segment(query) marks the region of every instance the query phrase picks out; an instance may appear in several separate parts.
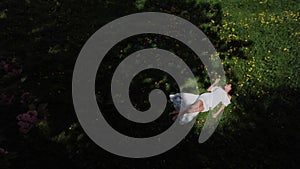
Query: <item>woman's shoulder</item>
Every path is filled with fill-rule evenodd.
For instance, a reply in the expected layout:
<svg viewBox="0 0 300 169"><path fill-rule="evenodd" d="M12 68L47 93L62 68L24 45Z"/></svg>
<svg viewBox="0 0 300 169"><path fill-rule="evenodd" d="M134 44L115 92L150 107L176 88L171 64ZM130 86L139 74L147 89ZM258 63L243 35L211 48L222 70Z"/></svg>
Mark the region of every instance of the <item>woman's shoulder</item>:
<svg viewBox="0 0 300 169"><path fill-rule="evenodd" d="M227 95L229 99L230 101L232 97L232 96L228 94Z"/></svg>
<svg viewBox="0 0 300 169"><path fill-rule="evenodd" d="M211 91L216 91L214 90L223 89L219 86L214 86Z"/></svg>
<svg viewBox="0 0 300 169"><path fill-rule="evenodd" d="M212 88L212 92L215 91L220 91L225 92L225 91L222 87L218 86L216 86Z"/></svg>

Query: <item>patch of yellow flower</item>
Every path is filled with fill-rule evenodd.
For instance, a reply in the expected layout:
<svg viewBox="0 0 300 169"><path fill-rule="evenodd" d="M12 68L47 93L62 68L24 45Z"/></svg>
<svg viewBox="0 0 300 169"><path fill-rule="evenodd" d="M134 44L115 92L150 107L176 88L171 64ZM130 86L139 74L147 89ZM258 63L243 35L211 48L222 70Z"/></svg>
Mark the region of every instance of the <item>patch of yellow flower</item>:
<svg viewBox="0 0 300 169"><path fill-rule="evenodd" d="M262 80L262 76L260 74L257 79L258 79L259 82L263 81Z"/></svg>
<svg viewBox="0 0 300 169"><path fill-rule="evenodd" d="M259 16L263 17L265 14L266 13L263 12L259 13Z"/></svg>
<svg viewBox="0 0 300 169"><path fill-rule="evenodd" d="M228 37L230 38L234 38L238 39L238 36L234 34L229 34Z"/></svg>
<svg viewBox="0 0 300 169"><path fill-rule="evenodd" d="M268 2L268 0L264 0L266 1L260 1L259 4L264 4Z"/></svg>
<svg viewBox="0 0 300 169"><path fill-rule="evenodd" d="M261 18L261 22L262 24L266 23L264 19L264 17Z"/></svg>
<svg viewBox="0 0 300 169"><path fill-rule="evenodd" d="M228 24L229 23L226 23L222 25L223 28L227 28Z"/></svg>
<svg viewBox="0 0 300 169"><path fill-rule="evenodd" d="M267 56L263 59L267 60L270 60L270 56Z"/></svg>
<svg viewBox="0 0 300 169"><path fill-rule="evenodd" d="M249 24L245 24L243 25L245 28L249 28L250 27Z"/></svg>
<svg viewBox="0 0 300 169"><path fill-rule="evenodd" d="M226 17L227 16L231 16L230 13L226 12L224 12L223 16Z"/></svg>

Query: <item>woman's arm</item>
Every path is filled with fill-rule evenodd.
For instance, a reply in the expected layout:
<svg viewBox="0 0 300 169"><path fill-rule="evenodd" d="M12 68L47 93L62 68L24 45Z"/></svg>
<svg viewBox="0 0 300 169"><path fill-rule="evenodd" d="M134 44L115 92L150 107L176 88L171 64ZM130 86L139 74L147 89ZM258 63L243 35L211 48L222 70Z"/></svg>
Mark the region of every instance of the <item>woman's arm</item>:
<svg viewBox="0 0 300 169"><path fill-rule="evenodd" d="M224 111L225 105L223 103L222 105L218 111L211 116L214 118L216 118L222 111L223 109Z"/></svg>
<svg viewBox="0 0 300 169"><path fill-rule="evenodd" d="M218 79L216 79L214 83L207 89L207 91L211 91L214 86L218 83L219 83L220 79L219 77Z"/></svg>

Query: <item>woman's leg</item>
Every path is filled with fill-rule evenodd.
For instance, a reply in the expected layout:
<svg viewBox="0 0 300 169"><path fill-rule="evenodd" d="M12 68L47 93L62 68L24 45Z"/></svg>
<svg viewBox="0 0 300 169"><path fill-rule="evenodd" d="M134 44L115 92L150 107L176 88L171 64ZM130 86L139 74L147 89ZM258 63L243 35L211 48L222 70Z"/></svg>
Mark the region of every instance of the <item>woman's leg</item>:
<svg viewBox="0 0 300 169"><path fill-rule="evenodd" d="M171 119L175 120L179 114L182 114L196 112L201 112L205 109L204 108L202 100L198 100L197 102L191 105L188 109L184 110L181 112L177 111L179 110L175 110L172 112L168 114L170 115L174 115L175 113L175 116Z"/></svg>
<svg viewBox="0 0 300 169"><path fill-rule="evenodd" d="M193 112L200 112L204 110L204 108L202 100L198 100L197 102L190 106L189 110L188 108L188 113Z"/></svg>

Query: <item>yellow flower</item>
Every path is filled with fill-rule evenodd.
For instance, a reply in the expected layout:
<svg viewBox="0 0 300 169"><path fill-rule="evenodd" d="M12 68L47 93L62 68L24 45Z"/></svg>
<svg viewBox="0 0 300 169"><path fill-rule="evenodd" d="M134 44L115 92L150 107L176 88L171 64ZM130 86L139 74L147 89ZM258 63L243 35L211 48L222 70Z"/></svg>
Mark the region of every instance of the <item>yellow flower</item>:
<svg viewBox="0 0 300 169"><path fill-rule="evenodd" d="M259 12L259 16L263 17L264 16L264 12L260 13Z"/></svg>
<svg viewBox="0 0 300 169"><path fill-rule="evenodd" d="M259 4L263 4L267 3L268 0L264 0L266 1L260 1Z"/></svg>
<svg viewBox="0 0 300 169"><path fill-rule="evenodd" d="M237 38L237 36L233 34L229 34L228 37L231 38L229 37Z"/></svg>
<svg viewBox="0 0 300 169"><path fill-rule="evenodd" d="M271 16L271 21L275 21L276 20L275 16Z"/></svg>

